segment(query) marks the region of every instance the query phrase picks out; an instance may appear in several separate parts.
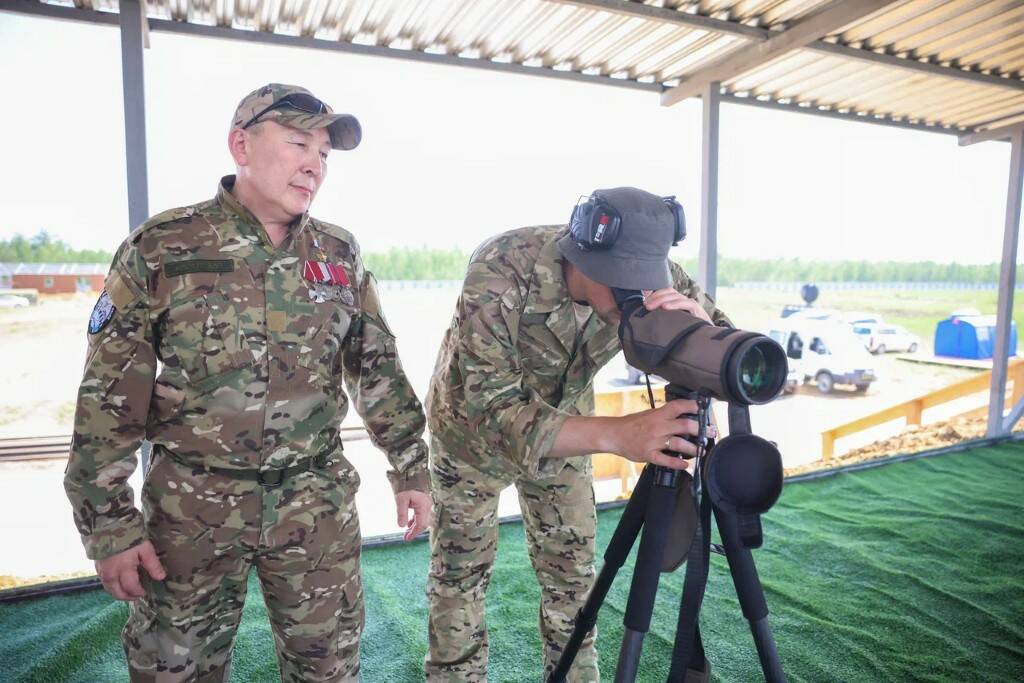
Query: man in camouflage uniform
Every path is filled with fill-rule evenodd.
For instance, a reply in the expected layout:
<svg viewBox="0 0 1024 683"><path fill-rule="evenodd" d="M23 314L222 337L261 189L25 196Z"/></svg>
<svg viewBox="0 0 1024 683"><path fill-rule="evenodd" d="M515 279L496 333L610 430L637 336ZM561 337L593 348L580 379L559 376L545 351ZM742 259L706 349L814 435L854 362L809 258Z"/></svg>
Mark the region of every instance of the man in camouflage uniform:
<svg viewBox="0 0 1024 683"><path fill-rule="evenodd" d="M215 199L157 215L134 231L118 250L89 325L89 354L78 398L74 440L64 482L84 544L108 593L120 600L133 600L123 639L132 681L226 681L251 566L258 572L269 613L283 681L356 681L363 612L359 567L360 535L354 499L359 477L343 454L339 430L351 397L374 442L389 458L399 517L409 540L430 522L423 410L403 373L371 273L365 271L356 241L348 231L310 217L307 211L324 178L330 149L353 150L362 133L355 117L337 114L302 88L271 84L249 94L236 109L228 139L238 174L222 179ZM142 491L142 513L135 508L127 480L136 467L136 449L145 437L153 444L153 457Z"/></svg>
<svg viewBox="0 0 1024 683"><path fill-rule="evenodd" d="M693 454L695 448L680 436L695 434L695 422L676 417L696 409L693 401L675 401L660 408L620 418L593 418L593 377L620 349L617 334L618 313L610 286L648 291L646 308L682 309L715 322L728 322L709 297L667 256L675 237L673 214L662 198L629 187L596 192L618 209L623 221L619 238L608 252L583 252L565 226L532 227L507 232L484 243L472 256L455 316L442 344L427 400L435 522L431 535L432 558L428 583L430 649L424 665L429 681L486 681L488 645L483 601L496 551L498 494L512 482L518 490L531 561L541 587L540 623L546 676L554 668L594 578L595 514L590 453L613 452L633 460L681 468L684 463L661 452L665 448ZM598 681L597 658L591 636L580 650L569 677L576 681Z"/></svg>

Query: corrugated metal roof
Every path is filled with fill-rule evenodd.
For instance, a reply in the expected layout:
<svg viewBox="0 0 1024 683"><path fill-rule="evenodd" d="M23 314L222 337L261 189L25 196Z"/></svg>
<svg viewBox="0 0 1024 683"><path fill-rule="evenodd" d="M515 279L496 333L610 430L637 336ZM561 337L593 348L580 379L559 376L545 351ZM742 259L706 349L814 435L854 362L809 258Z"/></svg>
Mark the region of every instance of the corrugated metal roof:
<svg viewBox="0 0 1024 683"><path fill-rule="evenodd" d="M652 0L631 3L624 0L234 0L147 0L147 13L151 19L383 48L428 55L446 55L469 63L511 63L544 70L597 76L667 88L698 75L702 69L747 46L776 36L835 4L834 0ZM834 31L813 43L720 82L725 94L885 120L965 131L985 130L1024 120L1024 3L1019 0L900 0ZM74 0L75 7L116 13L119 3L111 0Z"/></svg>
<svg viewBox="0 0 1024 683"><path fill-rule="evenodd" d="M0 273L15 275L31 275L54 276L60 275L79 276L106 275L110 264L46 263L17 263L7 262L0 264Z"/></svg>

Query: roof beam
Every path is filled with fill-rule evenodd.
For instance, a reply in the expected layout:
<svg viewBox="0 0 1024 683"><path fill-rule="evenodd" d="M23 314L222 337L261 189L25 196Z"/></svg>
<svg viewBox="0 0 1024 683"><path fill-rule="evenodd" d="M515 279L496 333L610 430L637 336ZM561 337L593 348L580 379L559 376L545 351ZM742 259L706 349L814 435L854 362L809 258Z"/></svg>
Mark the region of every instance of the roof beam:
<svg viewBox="0 0 1024 683"><path fill-rule="evenodd" d="M153 32L164 32L252 43L266 44L399 59L428 63L475 68L498 72L535 76L645 91L660 92L664 88L659 84L641 82L631 79L529 66L512 62L501 62L483 58L472 58L449 54L439 54L374 45L368 45L300 36L292 36L260 31L245 30L178 21L148 18L149 30ZM0 0L0 12L11 12L57 19L118 26L120 16L115 12L105 12L74 7L53 5L35 0Z"/></svg>
<svg viewBox="0 0 1024 683"><path fill-rule="evenodd" d="M35 0L0 0L0 11L6 11L64 20L81 21L118 26L119 18L117 12L102 12L94 10L74 7L53 5Z"/></svg>
<svg viewBox="0 0 1024 683"><path fill-rule="evenodd" d="M985 85L990 85L1024 91L1024 81L1018 78L1012 78L961 69L930 62L923 62L915 59L900 57L867 49L856 48L845 45L819 40L806 47L812 51L837 57L859 60L879 66L895 68Z"/></svg>
<svg viewBox="0 0 1024 683"><path fill-rule="evenodd" d="M1024 132L1024 121L1020 121L1006 126L966 134L959 136L959 146L967 146L986 141L1008 141L1012 139L1013 135Z"/></svg>
<svg viewBox="0 0 1024 683"><path fill-rule="evenodd" d="M957 68L821 40L816 40L803 48L834 57L857 60L876 65L980 84L1024 91L1024 80ZM680 11L649 6L623 0L547 0L621 15L667 22L744 38L762 43L780 32ZM304 47L322 48L322 43L328 43L334 50L377 54L421 61L430 61L502 71L515 71L517 66L524 73L645 90L662 90L662 86L650 83L640 83L627 79L618 79L515 65L505 63L373 46L367 46L318 40L312 45L300 45ZM49 4L35 0L0 0L0 10L58 19L81 21L118 26L118 18L116 12L103 12L81 8ZM276 38L292 38L268 33L223 28L219 30L246 33L244 37L221 33L214 37L281 44ZM165 28L167 24L184 24L157 19L149 19L150 29L186 33L191 31ZM196 35L210 35L204 31L195 31ZM349 51L340 46L352 45Z"/></svg>
<svg viewBox="0 0 1024 683"><path fill-rule="evenodd" d="M760 41L765 40L775 32L766 29L714 18L699 14L688 13L680 10L651 6L625 0L546 0L549 2L608 12L630 17L655 20L667 23L673 23L692 28Z"/></svg>
<svg viewBox="0 0 1024 683"><path fill-rule="evenodd" d="M879 66L893 68L963 81L1024 91L1024 80L964 69L895 55L823 40L816 40L803 47L808 50L833 57L856 60ZM639 18L669 22L744 38L754 42L763 42L781 33L767 29L675 10L653 7L624 0L547 0L550 1Z"/></svg>
<svg viewBox="0 0 1024 683"><path fill-rule="evenodd" d="M769 39L740 49L711 64L662 94L661 103L665 106L670 106L701 93L708 84L717 81L727 81L790 52L807 46L847 25L892 3L897 0L830 0L823 8L797 23L790 29L776 33Z"/></svg>
<svg viewBox="0 0 1024 683"><path fill-rule="evenodd" d="M753 97L743 97L728 93L721 93L720 101L749 106L814 115L821 117L863 123L867 123L924 132L957 135L963 133L960 129L893 119L886 117L877 117L873 115L861 115L854 112L845 112L832 109L820 109L816 106L805 106L796 102L784 103L774 100L764 100Z"/></svg>

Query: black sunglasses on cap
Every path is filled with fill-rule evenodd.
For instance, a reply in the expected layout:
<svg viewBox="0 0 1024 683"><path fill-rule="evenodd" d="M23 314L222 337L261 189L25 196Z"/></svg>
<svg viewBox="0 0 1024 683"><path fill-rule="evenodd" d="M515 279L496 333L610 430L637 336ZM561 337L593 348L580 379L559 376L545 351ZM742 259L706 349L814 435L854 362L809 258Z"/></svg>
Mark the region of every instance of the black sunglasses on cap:
<svg viewBox="0 0 1024 683"><path fill-rule="evenodd" d="M325 103L313 96L301 93L293 93L283 97L262 110L254 116L240 128L246 129L258 121L259 118L270 111L285 107L312 114L321 114L330 113L330 109Z"/></svg>

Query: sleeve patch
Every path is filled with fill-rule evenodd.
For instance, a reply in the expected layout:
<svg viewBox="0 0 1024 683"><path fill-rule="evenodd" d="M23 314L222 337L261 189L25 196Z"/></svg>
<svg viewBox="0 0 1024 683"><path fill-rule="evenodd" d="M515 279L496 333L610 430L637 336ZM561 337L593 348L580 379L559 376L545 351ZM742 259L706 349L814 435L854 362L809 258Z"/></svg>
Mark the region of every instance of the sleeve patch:
<svg viewBox="0 0 1024 683"><path fill-rule="evenodd" d="M90 316L88 330L90 334L97 334L106 326L113 317L115 309L112 300L108 293L105 290L100 296L95 305Z"/></svg>

